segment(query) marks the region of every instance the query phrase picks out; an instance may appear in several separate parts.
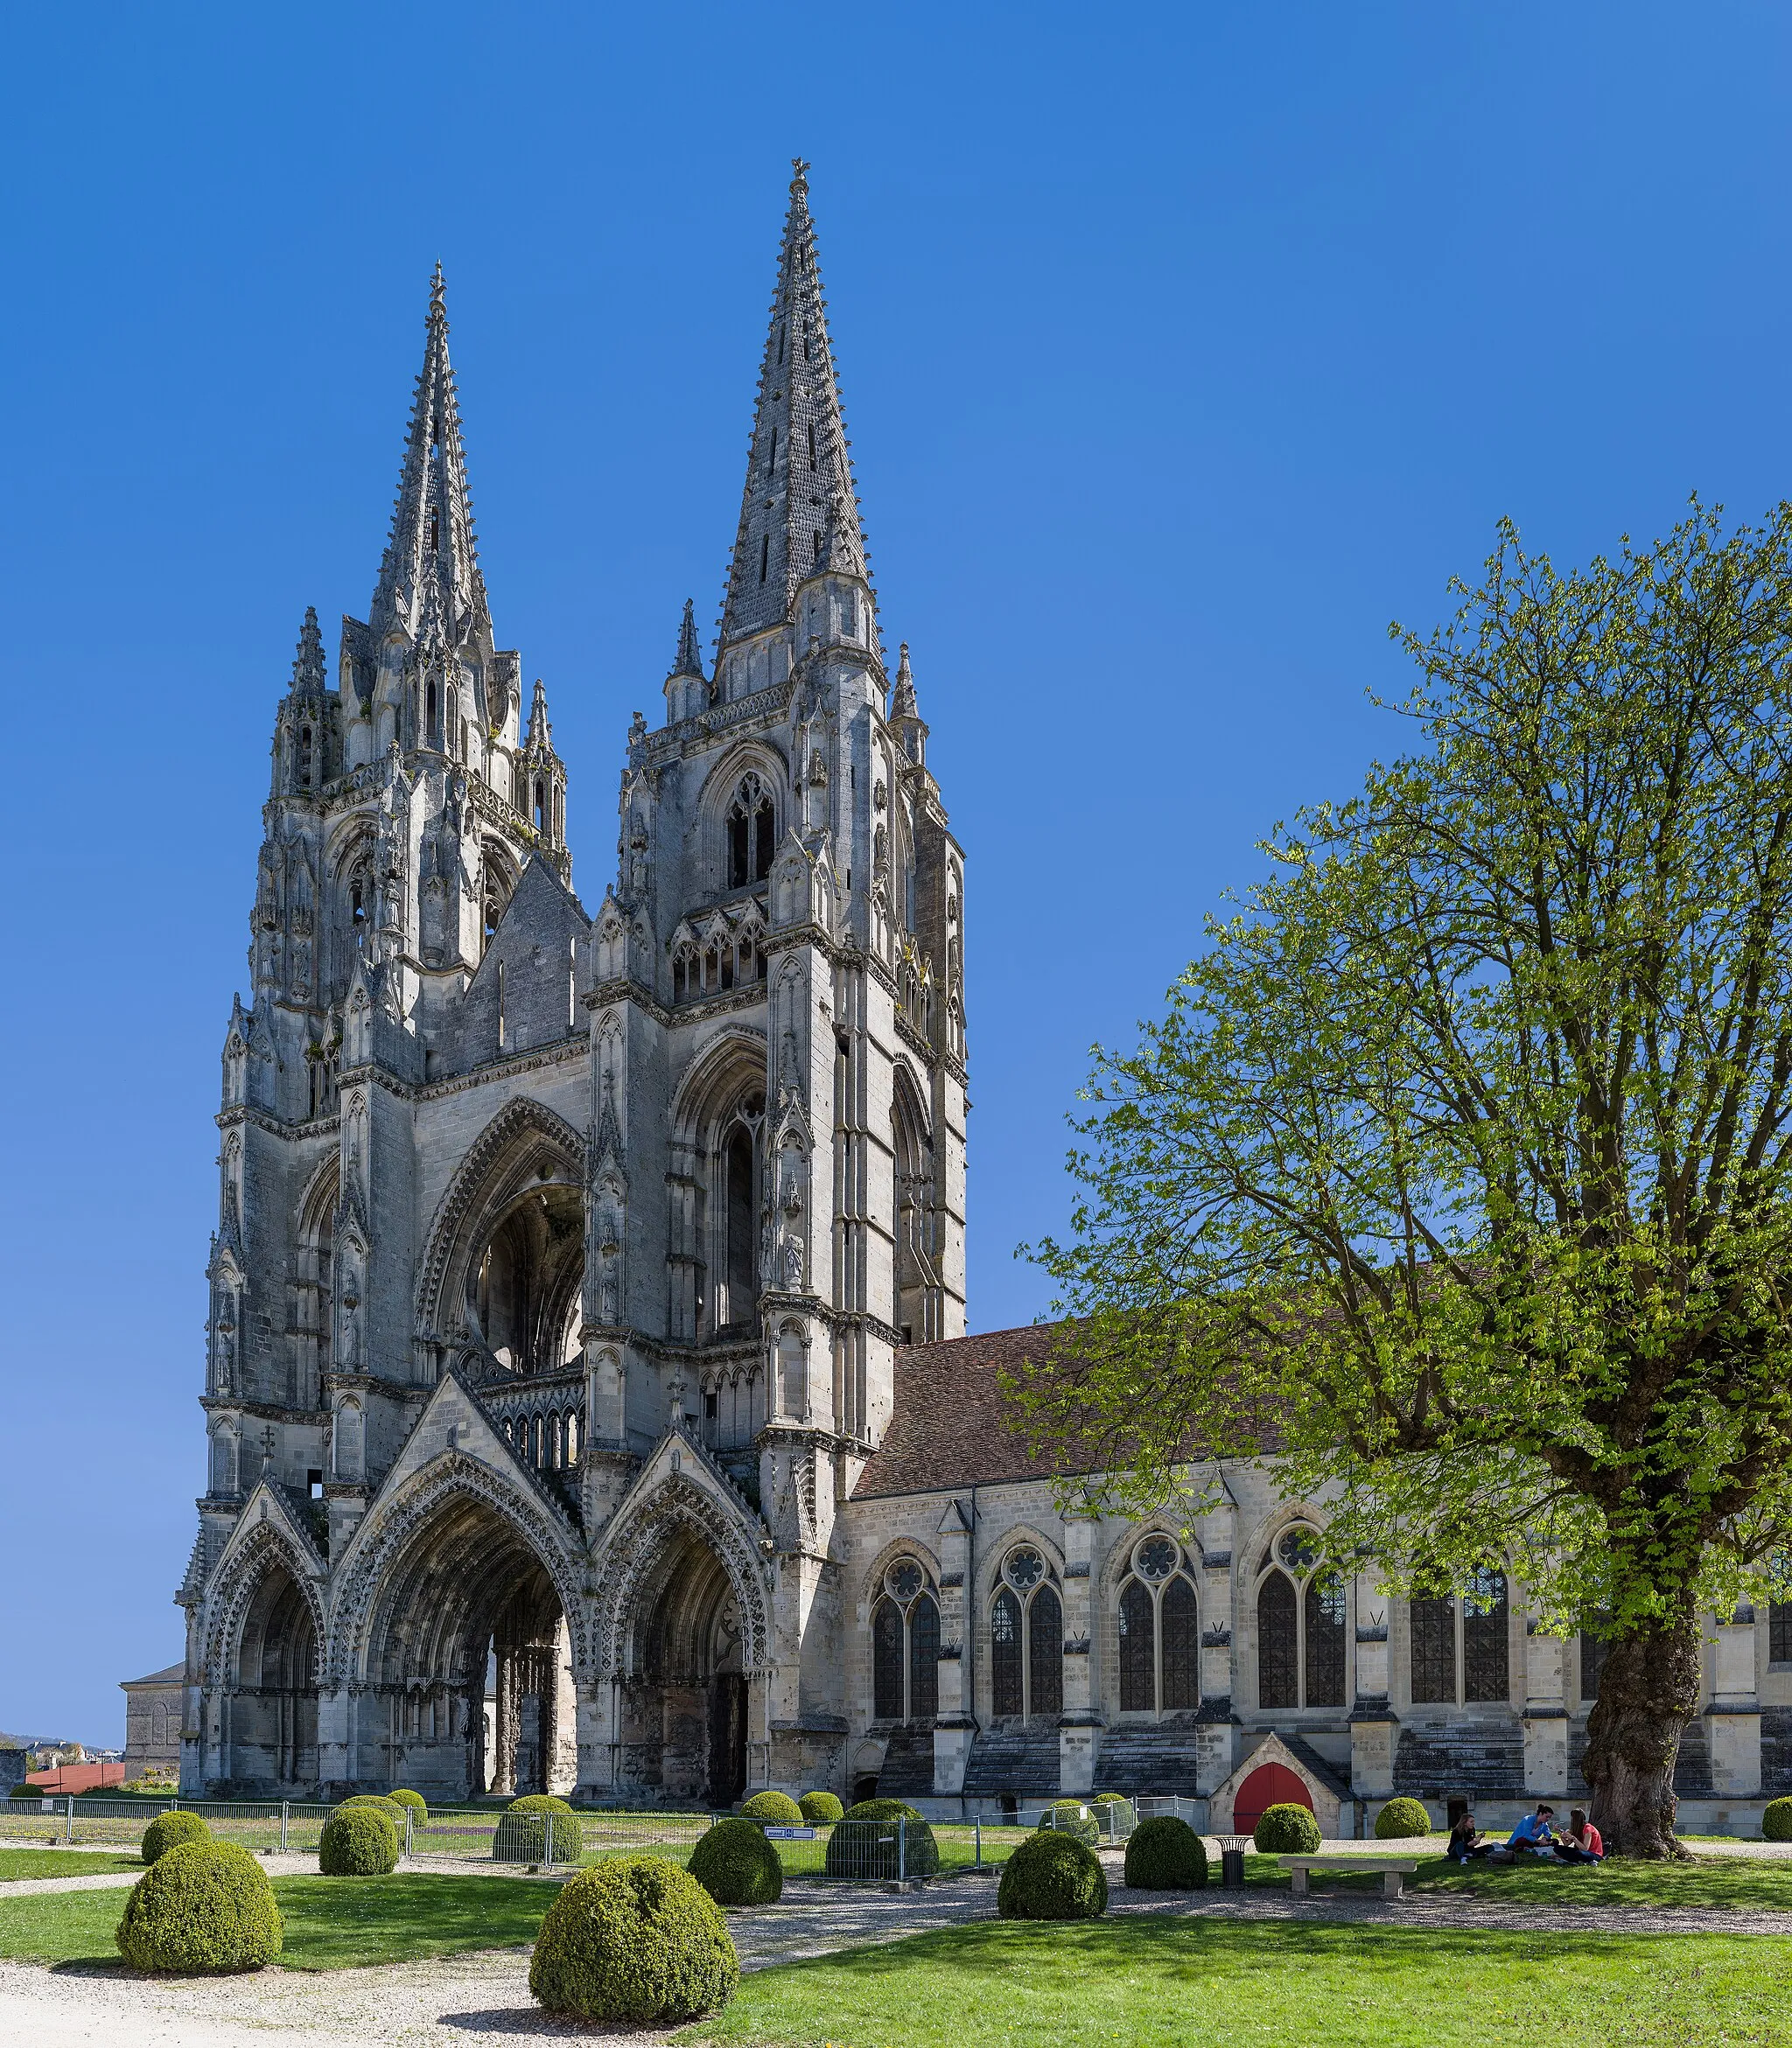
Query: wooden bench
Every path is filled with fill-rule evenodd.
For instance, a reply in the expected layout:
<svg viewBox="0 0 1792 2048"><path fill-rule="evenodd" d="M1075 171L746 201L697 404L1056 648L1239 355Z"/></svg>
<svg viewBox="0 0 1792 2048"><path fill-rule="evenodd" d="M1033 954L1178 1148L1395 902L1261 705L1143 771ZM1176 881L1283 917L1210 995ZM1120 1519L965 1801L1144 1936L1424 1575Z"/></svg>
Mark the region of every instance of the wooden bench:
<svg viewBox="0 0 1792 2048"><path fill-rule="evenodd" d="M1414 1874L1418 1867L1418 1860L1395 1860L1357 1855L1315 1856L1282 1855L1278 1861L1292 1873L1292 1889L1296 1895L1308 1894L1310 1873L1320 1870L1343 1874L1374 1873L1382 1876L1384 1897L1396 1899L1402 1895L1403 1877Z"/></svg>

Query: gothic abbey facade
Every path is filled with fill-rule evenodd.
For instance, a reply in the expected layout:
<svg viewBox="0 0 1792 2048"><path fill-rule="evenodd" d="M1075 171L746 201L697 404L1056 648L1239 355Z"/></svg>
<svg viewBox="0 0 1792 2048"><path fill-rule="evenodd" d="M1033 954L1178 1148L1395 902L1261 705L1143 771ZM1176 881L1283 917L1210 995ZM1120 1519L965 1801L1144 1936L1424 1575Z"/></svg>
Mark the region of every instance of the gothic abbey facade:
<svg viewBox="0 0 1792 2048"><path fill-rule="evenodd" d="M718 639L707 668L688 604L658 726L635 716L621 779L617 871L592 912L574 891L565 790L543 688L497 640L477 555L439 273L388 542L366 619L344 619L333 682L313 612L277 713L252 921L250 1005L234 1004L226 1039L205 1394L210 1471L188 1576L183 1787L292 1797L406 1783L434 1796L546 1788L600 1800L724 1805L758 1786L883 1792L986 1811L1097 1786L1200 1796L1219 1827L1295 1786L1329 1831L1351 1831L1393 1790L1501 1797L1572 1789L1592 1658L1527 1631L1520 1592L1491 1573L1482 1602L1394 1604L1324 1561L1324 1504L1284 1500L1255 1469L1227 1473L1220 1506L1196 1522L1066 1517L1001 1411L998 1372L1022 1365L1038 1332L965 1337L965 864L932 773L906 648L888 673L846 442L802 166L791 191ZM1717 1627L1688 1790L1741 1808L1792 1765L1792 1674L1764 1617Z"/></svg>

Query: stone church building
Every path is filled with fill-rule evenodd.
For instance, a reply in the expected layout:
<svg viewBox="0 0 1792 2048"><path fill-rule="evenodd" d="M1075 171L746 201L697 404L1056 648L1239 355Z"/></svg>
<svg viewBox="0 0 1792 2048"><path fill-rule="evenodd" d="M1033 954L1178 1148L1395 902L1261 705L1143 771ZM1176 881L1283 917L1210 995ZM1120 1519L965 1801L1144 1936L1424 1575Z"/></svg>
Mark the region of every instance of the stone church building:
<svg viewBox="0 0 1792 2048"><path fill-rule="evenodd" d="M1283 1499L1260 1470L1228 1470L1219 1506L1195 1522L1067 1518L1001 1410L998 1372L1023 1364L1039 1331L965 1336L965 863L933 773L907 647L889 671L855 491L802 166L792 183L718 640L708 666L688 604L658 720L634 719L620 780L616 868L592 910L578 892L546 690L498 640L477 554L442 282L435 278L390 535L366 619L344 618L332 679L313 612L277 712L251 920L251 1001L234 1004L223 1047L218 1220L208 1268L207 1485L187 1576L183 1788L295 1798L404 1783L435 1797L543 1788L625 1803L726 1805L760 1786L901 1794L940 1813L1011 1811L1090 1787L1187 1795L1221 1828L1279 1796L1305 1797L1328 1832L1355 1832L1394 1790L1498 1803L1574 1787L1597 1648L1528 1633L1521 1591L1490 1568L1480 1602L1391 1603L1325 1560L1324 1503ZM1712 1625L1705 1713L1683 1754L1684 1787L1714 1824L1792 1782L1792 1616Z"/></svg>

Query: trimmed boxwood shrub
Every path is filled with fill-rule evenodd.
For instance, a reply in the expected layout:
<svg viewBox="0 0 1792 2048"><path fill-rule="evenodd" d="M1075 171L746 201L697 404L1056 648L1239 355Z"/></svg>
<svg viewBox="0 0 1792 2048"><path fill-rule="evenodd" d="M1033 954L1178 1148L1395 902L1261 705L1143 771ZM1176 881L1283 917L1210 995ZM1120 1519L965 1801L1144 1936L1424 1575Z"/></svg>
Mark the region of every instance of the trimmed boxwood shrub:
<svg viewBox="0 0 1792 2048"><path fill-rule="evenodd" d="M344 1800L337 1810L340 1811L360 1808L366 1808L383 1813L394 1824L402 1843L404 1831L404 1810L402 1805L391 1796L384 1794L355 1794Z"/></svg>
<svg viewBox="0 0 1792 2048"><path fill-rule="evenodd" d="M1040 1832L1054 1832L1065 1834L1087 1845L1094 1845L1100 1839L1100 1825L1088 1807L1077 1800L1060 1800L1053 1803L1042 1814L1038 1826Z"/></svg>
<svg viewBox="0 0 1792 2048"><path fill-rule="evenodd" d="M766 1790L752 1795L743 1803L739 1812L745 1818L779 1824L795 1824L802 1819L802 1810L797 1801L780 1791Z"/></svg>
<svg viewBox="0 0 1792 2048"><path fill-rule="evenodd" d="M1318 1850L1321 1840L1316 1819L1308 1808L1294 1802L1272 1805L1264 1812L1253 1834L1253 1843L1258 1852L1267 1854L1310 1854Z"/></svg>
<svg viewBox="0 0 1792 2048"><path fill-rule="evenodd" d="M1131 1802L1124 1795L1114 1793L1102 1793L1093 1795L1086 1803L1102 1818L1101 1808L1112 1809L1107 1824L1114 1834L1128 1834L1138 1823L1138 1816Z"/></svg>
<svg viewBox="0 0 1792 2048"><path fill-rule="evenodd" d="M1125 1849L1124 1882L1129 1888L1183 1891L1201 1888L1208 1882L1208 1861L1203 1840L1188 1823L1175 1816L1161 1816L1144 1821L1130 1835Z"/></svg>
<svg viewBox="0 0 1792 2048"><path fill-rule="evenodd" d="M844 1812L843 1801L831 1792L817 1790L803 1793L797 1803L802 1820L813 1823L822 1824L840 1820Z"/></svg>
<svg viewBox="0 0 1792 2048"><path fill-rule="evenodd" d="M422 1794L408 1788L395 1788L389 1795L392 1801L411 1812L413 1827L419 1827L428 1820L429 1813L427 1802Z"/></svg>
<svg viewBox="0 0 1792 2048"><path fill-rule="evenodd" d="M719 1905L740 1906L775 1903L781 1895L783 1878L782 1864L774 1846L766 1839L761 1822L744 1815L721 1819L701 1837L690 1856L689 1872Z"/></svg>
<svg viewBox="0 0 1792 2048"><path fill-rule="evenodd" d="M530 1991L546 2010L592 2020L678 2023L725 2005L738 1981L738 1960L719 1907L694 1877L666 1858L644 1856L610 1859L569 1879L546 1912L535 1946L529 1973Z"/></svg>
<svg viewBox="0 0 1792 2048"><path fill-rule="evenodd" d="M153 1865L164 1853L181 1843L211 1839L209 1828L199 1814L177 1809L164 1813L152 1821L145 1830L142 1843L142 1856L145 1864Z"/></svg>
<svg viewBox="0 0 1792 2048"><path fill-rule="evenodd" d="M1100 1861L1093 1850L1070 1833L1034 1833L1025 1839L1004 1865L997 1893L999 1916L1039 1920L1068 1920L1096 1918L1106 1912L1109 1888Z"/></svg>
<svg viewBox="0 0 1792 2048"><path fill-rule="evenodd" d="M896 1799L872 1799L848 1807L830 1835L824 1865L826 1876L891 1881L905 1871L910 1877L935 1876L939 1867L938 1847L930 1828L915 1808ZM896 1827L891 1823L906 1820L906 1854Z"/></svg>
<svg viewBox="0 0 1792 2048"><path fill-rule="evenodd" d="M281 1951L283 1933L281 1919L267 1875L248 1852L234 1843L195 1840L170 1846L133 1887L115 1935L119 1950L130 1964L139 1970L215 1974L261 1968Z"/></svg>
<svg viewBox="0 0 1792 2048"><path fill-rule="evenodd" d="M400 1855L400 1835L388 1813L372 1803L340 1807L321 1829L318 1849L319 1869L322 1875L339 1877L383 1876L395 1869Z"/></svg>
<svg viewBox="0 0 1792 2048"><path fill-rule="evenodd" d="M1782 1797L1770 1800L1763 1810L1762 1830L1764 1839L1770 1841L1792 1841L1792 1798Z"/></svg>
<svg viewBox="0 0 1792 2048"><path fill-rule="evenodd" d="M1430 1817L1422 1802L1409 1797L1397 1797L1388 1801L1380 1811L1375 1824L1375 1835L1379 1839L1404 1839L1429 1835L1432 1830Z"/></svg>
<svg viewBox="0 0 1792 2048"><path fill-rule="evenodd" d="M511 1800L494 1839L494 1860L530 1863L542 1862L547 1851L547 1828L542 1815L553 1813L553 1854L556 1863L578 1861L583 1850L582 1828L570 1803L556 1795L531 1794Z"/></svg>

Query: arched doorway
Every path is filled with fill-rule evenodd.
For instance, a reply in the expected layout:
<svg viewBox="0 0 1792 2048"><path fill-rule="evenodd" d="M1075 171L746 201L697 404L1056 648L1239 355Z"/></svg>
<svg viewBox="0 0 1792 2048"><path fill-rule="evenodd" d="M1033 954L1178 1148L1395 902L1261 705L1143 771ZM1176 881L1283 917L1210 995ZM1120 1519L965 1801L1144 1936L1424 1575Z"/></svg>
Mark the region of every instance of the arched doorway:
<svg viewBox="0 0 1792 2048"><path fill-rule="evenodd" d="M451 1492L413 1529L385 1573L371 1605L362 1686L356 1704L354 1778L380 1788L397 1783L453 1797L570 1791L577 1779L576 1702L569 1634L560 1597L550 1572L522 1532L490 1501L472 1492Z"/></svg>
<svg viewBox="0 0 1792 2048"><path fill-rule="evenodd" d="M1312 1811L1312 1800L1305 1783L1294 1771L1280 1764L1270 1762L1250 1772L1240 1786L1234 1800L1233 1832L1242 1835L1252 1833L1264 1811L1277 1804L1295 1804Z"/></svg>
<svg viewBox="0 0 1792 2048"><path fill-rule="evenodd" d="M315 1625L311 1603L284 1564L271 1561L262 1573L249 1602L237 1640L224 1705L226 1779L241 1792L309 1796L318 1780L318 1723Z"/></svg>
<svg viewBox="0 0 1792 2048"><path fill-rule="evenodd" d="M675 1529L637 1590L627 1629L619 1704L620 1769L625 1786L670 1800L699 1801L721 1810L742 1796L747 1779L747 1681L743 1662L740 1615L732 1581L720 1558L690 1528Z"/></svg>

